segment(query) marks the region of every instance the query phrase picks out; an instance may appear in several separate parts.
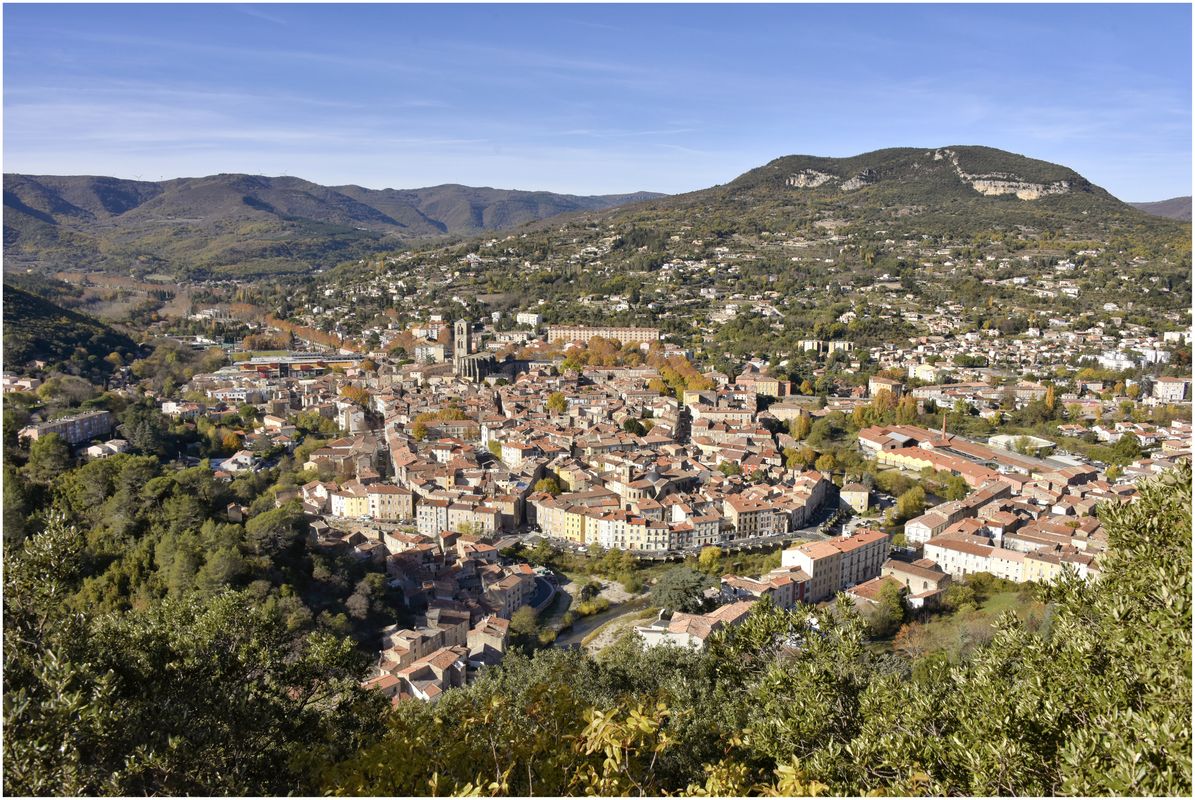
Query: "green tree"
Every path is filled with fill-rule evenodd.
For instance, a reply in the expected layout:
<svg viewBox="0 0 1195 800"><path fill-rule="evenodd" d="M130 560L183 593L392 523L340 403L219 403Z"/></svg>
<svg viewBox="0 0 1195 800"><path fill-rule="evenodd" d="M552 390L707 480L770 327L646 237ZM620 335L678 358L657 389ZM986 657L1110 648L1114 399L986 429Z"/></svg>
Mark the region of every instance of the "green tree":
<svg viewBox="0 0 1195 800"><path fill-rule="evenodd" d="M869 610L867 616L869 632L873 638L883 639L891 636L899 629L905 618L905 608L903 598L905 591L896 583L886 580L877 594L877 604Z"/></svg>
<svg viewBox="0 0 1195 800"><path fill-rule="evenodd" d="M245 526L247 540L257 552L273 556L278 556L291 551L302 541L303 516L296 503L290 503L280 508L272 509L257 515L248 521Z"/></svg>
<svg viewBox="0 0 1195 800"><path fill-rule="evenodd" d="M550 476L541 479L535 483L534 492L546 492L554 496L560 494L562 489L558 481L555 477Z"/></svg>
<svg viewBox="0 0 1195 800"><path fill-rule="evenodd" d="M51 433L34 440L30 447L29 459L24 468L27 476L34 483L49 485L56 477L69 469L72 463L71 451L65 439L56 433Z"/></svg>
<svg viewBox="0 0 1195 800"><path fill-rule="evenodd" d="M964 498L970 492L970 488L965 479L960 476L950 475L945 479L939 492L939 494L947 500L956 500Z"/></svg>
<svg viewBox="0 0 1195 800"><path fill-rule="evenodd" d="M383 698L359 689L362 660L349 641L315 633L296 642L276 620L244 595L226 594L205 602L194 599L167 601L143 614L99 616L66 627L65 634L36 643L5 633L5 792L11 794L148 795L285 793L304 780L303 764L317 754L324 758L346 755L377 731Z"/></svg>
<svg viewBox="0 0 1195 800"><path fill-rule="evenodd" d="M121 431L133 450L143 454L162 456L166 454L168 437L166 419L156 407L142 403L130 404L121 416Z"/></svg>
<svg viewBox="0 0 1195 800"><path fill-rule="evenodd" d="M694 613L701 611L705 607L704 590L713 585L713 581L702 573L687 567L674 567L663 574L651 591L652 603L667 610Z"/></svg>
<svg viewBox="0 0 1195 800"><path fill-rule="evenodd" d="M894 509L894 517L896 522L903 522L918 516L924 512L926 505L926 495L924 489L918 485L909 489L898 497Z"/></svg>
<svg viewBox="0 0 1195 800"><path fill-rule="evenodd" d="M1142 450L1140 444L1140 440L1134 434L1126 433L1119 438L1112 446L1112 450L1115 454L1116 458L1123 464L1127 464L1135 460L1141 456Z"/></svg>
<svg viewBox="0 0 1195 800"><path fill-rule="evenodd" d="M530 606L524 605L515 611L511 616L509 630L516 643L524 647L533 646L537 642L540 629L537 612Z"/></svg>

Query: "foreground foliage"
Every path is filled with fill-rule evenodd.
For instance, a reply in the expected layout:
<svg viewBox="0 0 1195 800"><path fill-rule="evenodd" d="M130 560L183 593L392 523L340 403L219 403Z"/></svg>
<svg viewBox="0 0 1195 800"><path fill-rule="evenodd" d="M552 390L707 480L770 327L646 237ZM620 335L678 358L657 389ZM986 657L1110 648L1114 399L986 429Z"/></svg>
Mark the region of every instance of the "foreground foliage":
<svg viewBox="0 0 1195 800"><path fill-rule="evenodd" d="M1190 468L1143 486L1139 503L1102 510L1112 549L1098 584L1069 579L1045 592L1050 618L1032 631L1010 612L1001 617L993 640L957 666L937 657L915 661L873 655L864 646L864 624L846 602L811 615L760 608L741 628L716 636L705 653L641 649L627 640L595 660L576 653L540 652L533 661L518 656L465 691L451 693L437 706L410 704L398 708L382 741L324 773L325 790L346 794L496 793L501 794L821 793L834 794L1189 794L1191 783L1191 553Z"/></svg>
<svg viewBox="0 0 1195 800"><path fill-rule="evenodd" d="M449 691L437 705L409 702L388 713L382 700L355 688L361 665L348 643L322 630L296 636L272 610L242 591L182 591L126 611L93 612L67 603L79 584L81 542L75 530L55 519L5 559L5 790L10 793L256 793L558 795L929 794L952 795L1185 795L1191 790L1191 470L1188 466L1142 486L1138 503L1100 509L1111 547L1094 586L1071 577L1041 592L1046 618L1030 627L1009 611L999 619L992 639L955 664L940 655L911 660L866 647L866 623L845 598L823 609L786 612L761 604L741 627L713 635L705 652L642 647L628 637L594 658L573 650L515 653L464 690Z"/></svg>

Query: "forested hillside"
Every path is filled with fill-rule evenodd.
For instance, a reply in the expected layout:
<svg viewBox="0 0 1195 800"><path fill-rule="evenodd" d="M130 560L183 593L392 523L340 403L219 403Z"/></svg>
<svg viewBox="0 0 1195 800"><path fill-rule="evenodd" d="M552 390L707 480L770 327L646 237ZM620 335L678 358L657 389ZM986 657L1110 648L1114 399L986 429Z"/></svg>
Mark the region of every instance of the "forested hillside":
<svg viewBox="0 0 1195 800"><path fill-rule="evenodd" d="M416 239L503 229L571 211L598 210L660 195L645 192L625 195L582 196L449 185L407 190L375 190L352 185L327 187L297 178L231 174L153 182L86 176L4 175L4 243L8 260L43 270L89 267L142 275L157 271L171 274L249 276L274 273L307 272Z"/></svg>
<svg viewBox="0 0 1195 800"><path fill-rule="evenodd" d="M961 657L880 655L865 645L863 621L848 602L788 613L761 606L743 626L715 634L706 652L641 648L629 639L595 658L576 651L540 651L532 657L513 656L466 689L449 692L436 706L411 701L396 708L355 687L363 665L341 629L295 613L310 568L295 530L283 518L245 525L211 522L226 496L198 472L166 475L132 457L74 470L50 492L58 511L43 518L45 528L5 555L5 791L11 794L504 794L706 794L1189 795L1191 788L1191 468L1143 484L1138 502L1099 510L1111 545L1099 583L1070 580L1041 591L1045 616L1026 622L1009 612L988 640Z"/></svg>
<svg viewBox="0 0 1195 800"><path fill-rule="evenodd" d="M70 372L92 376L102 375L111 371L116 360L110 357L115 353L125 364L139 349L130 337L90 317L62 307L6 283L3 288L3 310L4 332L3 351L6 368L15 370L34 360L43 360L55 365L61 364Z"/></svg>

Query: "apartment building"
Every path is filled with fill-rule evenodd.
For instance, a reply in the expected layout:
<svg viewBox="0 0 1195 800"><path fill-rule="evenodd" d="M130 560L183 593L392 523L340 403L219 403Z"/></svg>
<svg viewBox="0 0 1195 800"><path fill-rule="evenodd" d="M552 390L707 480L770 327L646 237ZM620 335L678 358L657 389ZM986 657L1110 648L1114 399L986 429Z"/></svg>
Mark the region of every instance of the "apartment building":
<svg viewBox="0 0 1195 800"><path fill-rule="evenodd" d="M580 341L587 344L591 338L598 337L617 341L622 344L637 343L651 343L660 341L660 332L658 328L622 327L612 327L602 326L598 327L563 325L549 325L548 330L548 343Z"/></svg>
<svg viewBox="0 0 1195 800"><path fill-rule="evenodd" d="M807 602L816 603L831 597L841 590L878 576L889 552L889 536L880 531L861 529L850 536L826 541L813 542L786 549L782 554L782 567L798 567L810 577L806 593Z"/></svg>
<svg viewBox="0 0 1195 800"><path fill-rule="evenodd" d="M443 531L449 529L449 511L450 501L443 498L427 498L420 501L416 510L416 524L417 530L421 535L431 538L435 538Z"/></svg>
<svg viewBox="0 0 1195 800"><path fill-rule="evenodd" d="M71 446L82 444L96 438L107 437L115 426L115 417L110 411L94 411L27 426L18 431L18 438L33 441L50 434L58 434Z"/></svg>
<svg viewBox="0 0 1195 800"><path fill-rule="evenodd" d="M1159 377L1154 380L1152 391L1152 397L1158 400L1166 402L1181 402L1190 399L1190 393L1191 379L1179 377Z"/></svg>
<svg viewBox="0 0 1195 800"><path fill-rule="evenodd" d="M401 487L383 484L374 484L366 487L366 494L368 506L368 513L373 519L383 521L396 521L414 519L414 512L413 495L411 491Z"/></svg>

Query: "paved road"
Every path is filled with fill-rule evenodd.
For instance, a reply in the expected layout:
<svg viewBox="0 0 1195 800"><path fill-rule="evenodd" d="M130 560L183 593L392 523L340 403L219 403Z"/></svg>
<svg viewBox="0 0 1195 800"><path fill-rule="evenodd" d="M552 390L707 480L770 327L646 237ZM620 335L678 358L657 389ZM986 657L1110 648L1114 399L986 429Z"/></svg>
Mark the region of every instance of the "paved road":
<svg viewBox="0 0 1195 800"><path fill-rule="evenodd" d="M528 604L537 610L542 610L550 601L556 592L555 588L547 579L537 576L535 579L536 589L528 599Z"/></svg>

